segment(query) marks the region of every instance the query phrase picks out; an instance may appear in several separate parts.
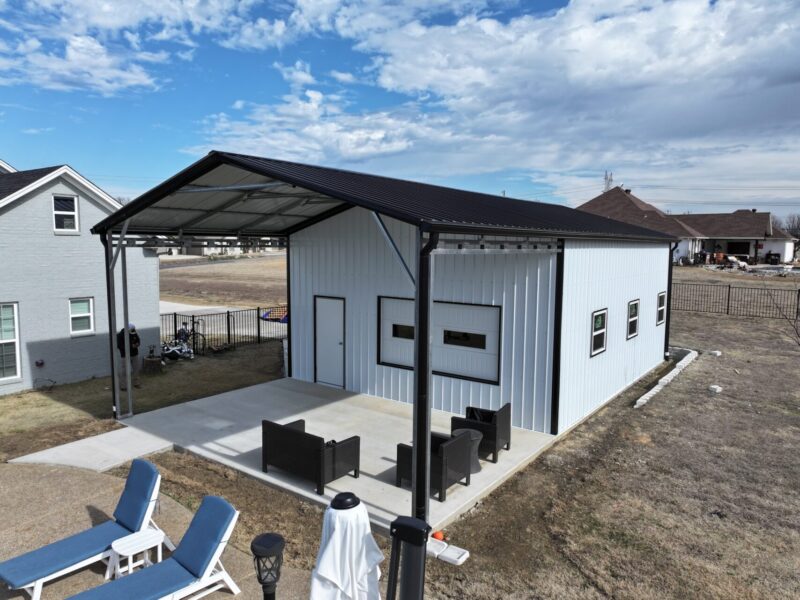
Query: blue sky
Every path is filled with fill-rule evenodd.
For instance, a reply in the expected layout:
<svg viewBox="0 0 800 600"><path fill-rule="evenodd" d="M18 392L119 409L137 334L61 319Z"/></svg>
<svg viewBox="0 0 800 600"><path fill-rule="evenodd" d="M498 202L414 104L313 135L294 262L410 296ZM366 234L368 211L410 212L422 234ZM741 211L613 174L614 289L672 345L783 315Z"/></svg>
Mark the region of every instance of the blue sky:
<svg viewBox="0 0 800 600"><path fill-rule="evenodd" d="M214 148L373 172L575 206L601 192L604 170L644 199L676 213L756 207L782 214L800 211L800 16L795 1L585 0L566 2L508 0L141 0L0 0L0 157L20 169L68 163L116 196L135 197Z"/></svg>

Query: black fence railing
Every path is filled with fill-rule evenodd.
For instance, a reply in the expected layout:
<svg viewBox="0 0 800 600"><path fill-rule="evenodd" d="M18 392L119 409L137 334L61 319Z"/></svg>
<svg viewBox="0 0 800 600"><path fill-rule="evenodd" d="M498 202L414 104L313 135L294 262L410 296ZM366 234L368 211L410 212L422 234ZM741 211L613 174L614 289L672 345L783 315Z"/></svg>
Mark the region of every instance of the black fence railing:
<svg viewBox="0 0 800 600"><path fill-rule="evenodd" d="M723 314L746 317L781 318L794 321L800 319L800 289L783 289L688 283L673 282L671 304L673 310L677 310Z"/></svg>
<svg viewBox="0 0 800 600"><path fill-rule="evenodd" d="M235 347L252 344L256 344L271 340L279 340L287 338L287 306L273 306L239 310L208 314L196 314L168 313L160 315L161 339L162 343L168 343L177 338L183 327L188 333L182 335L188 338L188 343L196 354L204 354L208 351L226 347Z"/></svg>

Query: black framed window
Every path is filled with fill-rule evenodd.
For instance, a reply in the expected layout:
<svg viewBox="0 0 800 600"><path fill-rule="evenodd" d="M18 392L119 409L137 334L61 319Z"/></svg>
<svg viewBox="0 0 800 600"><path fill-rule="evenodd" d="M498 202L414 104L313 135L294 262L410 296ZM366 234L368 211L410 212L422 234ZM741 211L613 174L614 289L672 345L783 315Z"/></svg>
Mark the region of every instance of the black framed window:
<svg viewBox="0 0 800 600"><path fill-rule="evenodd" d="M602 309L592 313L591 348L590 356L594 356L606 350L607 326L607 321L608 309Z"/></svg>
<svg viewBox="0 0 800 600"><path fill-rule="evenodd" d="M482 334L449 330L445 329L443 332L443 344L453 345L484 350L486 349L486 335Z"/></svg>
<svg viewBox="0 0 800 600"><path fill-rule="evenodd" d="M666 318L666 292L662 292L658 294L657 303L657 325L660 325L664 323Z"/></svg>
<svg viewBox="0 0 800 600"><path fill-rule="evenodd" d="M414 326L405 325L401 324L392 324L392 337L401 339L414 340Z"/></svg>
<svg viewBox="0 0 800 600"><path fill-rule="evenodd" d="M639 300L635 300L628 303L627 330L627 339L630 339L638 335L639 327Z"/></svg>

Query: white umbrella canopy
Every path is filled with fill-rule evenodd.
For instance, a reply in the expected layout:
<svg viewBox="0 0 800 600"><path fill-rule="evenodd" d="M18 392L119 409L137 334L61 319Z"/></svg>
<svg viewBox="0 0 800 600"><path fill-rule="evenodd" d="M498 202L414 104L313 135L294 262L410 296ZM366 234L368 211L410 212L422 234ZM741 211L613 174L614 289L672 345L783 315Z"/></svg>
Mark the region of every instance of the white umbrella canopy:
<svg viewBox="0 0 800 600"><path fill-rule="evenodd" d="M311 583L311 600L380 600L379 580L380 576L379 564L385 559L372 535L368 513L364 505L353 494L345 493L337 496L326 510L324 517L321 543Z"/></svg>

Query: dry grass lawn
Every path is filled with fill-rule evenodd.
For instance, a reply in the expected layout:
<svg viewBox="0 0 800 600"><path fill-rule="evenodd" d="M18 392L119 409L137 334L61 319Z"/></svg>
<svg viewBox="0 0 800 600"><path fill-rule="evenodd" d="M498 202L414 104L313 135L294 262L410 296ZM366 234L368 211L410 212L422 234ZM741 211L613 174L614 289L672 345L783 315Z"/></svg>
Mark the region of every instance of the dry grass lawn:
<svg viewBox="0 0 800 600"><path fill-rule="evenodd" d="M160 287L162 300L193 304L221 305L247 308L279 305L286 303L286 255L282 255L219 261L160 269Z"/></svg>
<svg viewBox="0 0 800 600"><path fill-rule="evenodd" d="M81 382L57 386L49 391L30 391L0 397L0 460L6 461L12 458L107 431L120 426L111 419L111 405L110 378L100 378ZM143 412L275 379L282 376L283 351L281 342L270 342L259 345L247 346L222 354L199 357L191 361L170 362L162 375L142 376L143 387L135 391L136 412Z"/></svg>

